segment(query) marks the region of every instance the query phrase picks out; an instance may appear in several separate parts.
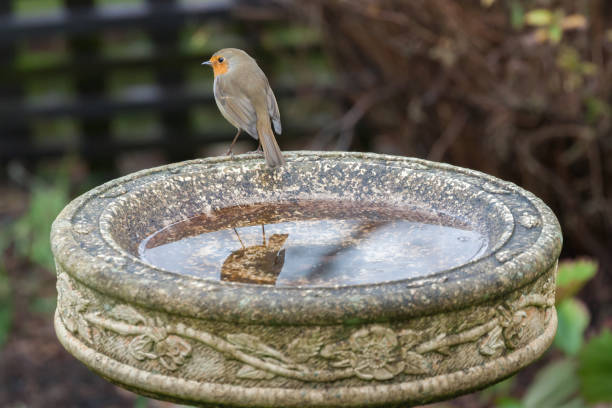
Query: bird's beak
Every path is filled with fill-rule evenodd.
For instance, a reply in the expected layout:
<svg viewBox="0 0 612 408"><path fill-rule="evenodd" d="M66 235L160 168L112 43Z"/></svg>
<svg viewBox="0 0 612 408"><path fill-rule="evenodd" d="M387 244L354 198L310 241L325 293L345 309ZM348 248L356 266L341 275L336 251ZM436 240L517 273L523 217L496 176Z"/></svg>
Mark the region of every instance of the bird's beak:
<svg viewBox="0 0 612 408"><path fill-rule="evenodd" d="M209 60L204 62L200 65L210 65L213 63Z"/></svg>

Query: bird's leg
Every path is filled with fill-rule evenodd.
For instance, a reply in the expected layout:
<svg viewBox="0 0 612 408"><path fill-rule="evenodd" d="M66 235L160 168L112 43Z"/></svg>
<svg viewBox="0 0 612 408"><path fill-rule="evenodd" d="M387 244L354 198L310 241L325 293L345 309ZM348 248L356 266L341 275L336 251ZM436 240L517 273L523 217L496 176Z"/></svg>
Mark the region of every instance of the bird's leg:
<svg viewBox="0 0 612 408"><path fill-rule="evenodd" d="M242 249L245 249L245 247L236 229L237 228L233 228L234 231L242 247Z"/></svg>
<svg viewBox="0 0 612 408"><path fill-rule="evenodd" d="M266 243L265 233L264 224L261 224L262 229L263 245L266 246L267 246Z"/></svg>
<svg viewBox="0 0 612 408"><path fill-rule="evenodd" d="M239 127L235 136L226 154L226 155L230 155L233 156L232 149L232 148L236 142L241 132L241 130Z"/></svg>
<svg viewBox="0 0 612 408"><path fill-rule="evenodd" d="M263 154L263 151L260 139L259 141L258 148L255 150L249 152L247 153L259 154Z"/></svg>

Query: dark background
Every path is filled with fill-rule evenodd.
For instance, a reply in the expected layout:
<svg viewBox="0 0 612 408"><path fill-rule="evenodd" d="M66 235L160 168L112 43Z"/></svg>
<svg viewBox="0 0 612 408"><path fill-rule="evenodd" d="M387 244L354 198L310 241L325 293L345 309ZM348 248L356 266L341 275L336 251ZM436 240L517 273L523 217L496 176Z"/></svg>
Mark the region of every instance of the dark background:
<svg viewBox="0 0 612 408"><path fill-rule="evenodd" d="M167 406L116 388L88 371L59 346L50 323L55 306L55 278L48 240L50 222L70 199L107 180L143 168L186 159L224 154L235 131L219 114L212 95L212 72L199 64L221 47L239 47L255 57L269 79L279 101L284 130L277 140L283 150L315 149L368 151L426 158L480 170L519 184L544 200L558 216L565 236L562 257L572 274L579 258L595 273L572 286L567 325L572 333L578 333L580 350L572 353L557 344L541 361L500 386L445 403L449 406L530 406L529 394L545 370L564 360L577 363L576 388L570 397L586 405L602 402L585 391L584 348L612 326L612 137L610 133L612 109L612 1L513 0L311 1L149 0L5 0L0 3L0 311L0 406L125 407ZM234 151L254 150L255 141L243 135Z"/></svg>

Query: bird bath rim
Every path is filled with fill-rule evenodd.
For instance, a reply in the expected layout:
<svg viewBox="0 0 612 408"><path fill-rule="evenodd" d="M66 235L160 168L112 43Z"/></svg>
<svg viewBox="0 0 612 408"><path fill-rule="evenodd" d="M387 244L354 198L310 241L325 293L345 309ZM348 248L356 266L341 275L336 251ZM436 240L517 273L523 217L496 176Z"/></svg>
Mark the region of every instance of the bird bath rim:
<svg viewBox="0 0 612 408"><path fill-rule="evenodd" d="M77 198L65 208L54 223L52 234L52 244L57 263L85 285L124 301L155 308L171 313L215 320L255 323L324 324L352 321L380 321L426 315L459 308L503 295L532 281L555 265L561 246L561 232L555 216L537 197L513 184L476 171L419 159L368 153L342 152L284 152L288 165L277 169L267 169L258 154L192 160L137 172L106 183ZM190 178L202 172L229 173L229 177L256 171L282 184L285 175L291 183L292 172L304 172L303 168L320 167L325 165L386 167L411 174L420 173L442 178L452 177L454 182L466 185L484 198L484 202L498 207L502 229L498 245L485 256L455 268L422 278L352 286L328 287L275 287L213 281L179 275L150 266L137 259L118 244L108 231L117 211L128 209L135 194L174 178L189 183ZM93 249L84 250L82 244L100 232L103 240L91 245ZM518 232L530 238L520 246L508 240ZM84 221L86 214L100 220L95 226Z"/></svg>

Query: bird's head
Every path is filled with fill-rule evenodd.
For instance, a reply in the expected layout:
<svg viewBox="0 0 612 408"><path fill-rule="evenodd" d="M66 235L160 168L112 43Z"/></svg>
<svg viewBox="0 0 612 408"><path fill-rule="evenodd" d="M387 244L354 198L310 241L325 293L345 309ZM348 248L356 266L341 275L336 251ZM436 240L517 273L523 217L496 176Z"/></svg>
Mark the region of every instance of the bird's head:
<svg viewBox="0 0 612 408"><path fill-rule="evenodd" d="M238 65L243 62L249 61L253 59L245 52L239 49L233 48L228 48L216 51L209 60L202 63L202 65L211 65L215 76L221 75L227 73L231 67Z"/></svg>

